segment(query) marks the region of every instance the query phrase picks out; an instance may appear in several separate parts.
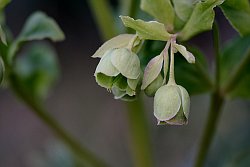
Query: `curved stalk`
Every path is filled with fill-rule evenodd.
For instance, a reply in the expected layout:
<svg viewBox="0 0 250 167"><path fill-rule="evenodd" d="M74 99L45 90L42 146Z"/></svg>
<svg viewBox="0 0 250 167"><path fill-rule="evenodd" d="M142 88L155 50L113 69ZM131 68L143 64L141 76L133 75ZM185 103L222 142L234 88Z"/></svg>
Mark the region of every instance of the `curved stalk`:
<svg viewBox="0 0 250 167"><path fill-rule="evenodd" d="M210 107L204 131L202 137L201 142L199 146L197 155L195 161L195 167L202 167L204 164L206 158L213 139L216 131L219 120L224 102L224 98L221 93L220 86L220 61L219 32L218 25L215 23L213 26L213 35L215 54L215 83L213 92L210 99Z"/></svg>
<svg viewBox="0 0 250 167"><path fill-rule="evenodd" d="M109 4L108 0L88 0L88 2L94 17L99 28L101 35L105 41L117 35L117 31L115 26L115 22L111 8Z"/></svg>
<svg viewBox="0 0 250 167"><path fill-rule="evenodd" d="M133 152L133 157L135 165L133 166L138 167L152 167L153 165L152 154L149 131L147 124L147 121L143 106L142 101L139 97L138 100L132 102L128 102L127 104L128 110L128 120L130 133L131 143L131 148Z"/></svg>
<svg viewBox="0 0 250 167"><path fill-rule="evenodd" d="M106 164L101 160L95 157L95 155L91 153L88 149L85 148L79 143L71 137L71 135L66 132L55 119L48 114L41 104L36 101L33 97L26 93L18 83L19 83L15 75L11 74L9 76L10 85L14 93L25 103L32 109L31 111L37 116L53 131L55 135L61 139L72 151L75 155L79 157L84 164L89 167L106 167Z"/></svg>

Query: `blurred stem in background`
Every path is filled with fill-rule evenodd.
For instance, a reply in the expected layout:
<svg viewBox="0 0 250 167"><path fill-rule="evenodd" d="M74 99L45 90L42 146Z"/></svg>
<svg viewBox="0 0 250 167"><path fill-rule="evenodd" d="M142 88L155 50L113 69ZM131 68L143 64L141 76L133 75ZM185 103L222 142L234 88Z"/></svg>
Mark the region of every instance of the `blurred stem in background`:
<svg viewBox="0 0 250 167"><path fill-rule="evenodd" d="M213 36L215 55L215 81L213 93L211 94L210 103L210 107L205 127L203 131L201 142L199 146L195 161L195 167L201 167L203 166L215 134L224 103L224 98L221 92L220 83L220 54L219 37L219 33L218 24L214 22L213 29Z"/></svg>
<svg viewBox="0 0 250 167"><path fill-rule="evenodd" d="M146 115L144 110L142 101L140 97L135 101L126 103L128 110L128 119L129 127L131 134L131 149L133 152L134 159L134 163L136 167L152 167L153 165L152 151L151 146ZM91 8L92 12L95 17L97 25L98 25L104 41L109 39L115 35L117 35L114 22L114 17L112 16L112 12L110 8L108 0L88 0L89 4ZM120 3L122 9L125 15L128 15L132 17L136 15L137 11L140 1L138 0L121 0ZM132 30L126 29L128 34ZM97 9L103 9L101 11ZM113 30L113 32L110 31Z"/></svg>
<svg viewBox="0 0 250 167"><path fill-rule="evenodd" d="M96 23L99 28L100 33L103 39L103 40L107 40L117 35L117 31L115 26L115 22L111 8L108 1L110 0L88 0L89 5L91 9L93 15L96 21Z"/></svg>
<svg viewBox="0 0 250 167"><path fill-rule="evenodd" d="M9 76L11 87L14 93L28 106L32 109L33 113L39 117L55 134L58 137L69 147L76 156L80 158L81 162L87 167L107 167L107 166L103 161L98 158L87 149L82 146L82 145L72 138L72 136L66 132L62 126L52 117L51 117L43 106L34 98L25 92L22 88L23 87L18 84L19 83L15 75L11 73L10 72Z"/></svg>

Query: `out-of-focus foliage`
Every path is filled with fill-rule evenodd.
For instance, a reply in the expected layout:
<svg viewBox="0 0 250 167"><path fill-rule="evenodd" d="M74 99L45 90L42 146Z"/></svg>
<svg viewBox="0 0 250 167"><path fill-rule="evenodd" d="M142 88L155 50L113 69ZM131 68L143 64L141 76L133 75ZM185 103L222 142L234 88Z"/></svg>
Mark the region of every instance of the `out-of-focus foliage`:
<svg viewBox="0 0 250 167"><path fill-rule="evenodd" d="M250 46L250 36L247 37L234 39L226 46L221 55L221 78L223 83L225 84L236 71L238 69L238 65L243 63L244 61L244 67L238 77L238 81L235 83L234 88L229 94L228 96L233 97L250 98Z"/></svg>
<svg viewBox="0 0 250 167"><path fill-rule="evenodd" d="M62 31L54 20L43 13L41 12L36 12L29 17L24 26L21 32L14 42L11 45L8 54L8 61L11 62L14 56L20 48L20 47L22 43L34 40L41 40L47 38L48 38L54 41L60 41L64 39L64 35Z"/></svg>
<svg viewBox="0 0 250 167"><path fill-rule="evenodd" d="M56 54L52 47L43 43L44 44L40 43L38 44L34 44L30 46L27 51L24 52L22 56L17 59L15 67L15 73L18 79L19 84L22 88L24 90L35 98L42 100L46 97L50 89L55 83L57 79L59 74L59 70L58 65Z"/></svg>
<svg viewBox="0 0 250 167"><path fill-rule="evenodd" d="M249 0L226 0L221 6L221 8L225 15L232 25L241 35L245 36L250 34L250 28L249 30L250 24L250 5Z"/></svg>

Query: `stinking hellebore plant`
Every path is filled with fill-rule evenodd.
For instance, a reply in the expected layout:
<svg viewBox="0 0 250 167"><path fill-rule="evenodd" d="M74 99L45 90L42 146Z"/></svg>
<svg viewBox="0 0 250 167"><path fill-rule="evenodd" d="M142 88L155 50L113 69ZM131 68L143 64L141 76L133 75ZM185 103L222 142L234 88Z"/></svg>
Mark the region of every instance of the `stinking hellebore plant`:
<svg viewBox="0 0 250 167"><path fill-rule="evenodd" d="M179 34L172 34L168 33L165 25L156 21L146 22L139 20L135 20L127 16L120 16L125 26L131 27L137 30L137 34L134 35L130 34L122 34L111 39L101 46L92 57L97 58L95 57L101 58L94 75L98 84L114 94L114 98L129 101L134 100L141 90L143 90L147 96L155 96L154 101L154 114L158 121L158 125L162 124L181 125L187 124L190 104L190 100L189 95L185 88L175 83L174 72L174 53L179 52L184 56L189 63L194 63L195 59L192 53L188 52L185 47L176 43L176 38ZM144 74L140 71L143 71L140 66L140 60L136 53L139 52L142 41L147 39L167 41L166 45L161 53L150 60L144 70ZM169 67L169 79L166 85L166 80ZM170 50L171 60L169 57L169 49ZM150 31L153 33L144 33ZM161 71L163 71L163 78L161 72ZM169 58L170 60L170 66L169 63Z"/></svg>

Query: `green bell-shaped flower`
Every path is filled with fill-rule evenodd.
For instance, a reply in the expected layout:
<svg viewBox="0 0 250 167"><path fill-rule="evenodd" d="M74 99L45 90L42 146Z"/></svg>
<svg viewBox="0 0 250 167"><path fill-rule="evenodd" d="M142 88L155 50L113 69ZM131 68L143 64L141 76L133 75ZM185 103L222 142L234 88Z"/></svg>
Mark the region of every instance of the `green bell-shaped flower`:
<svg viewBox="0 0 250 167"><path fill-rule="evenodd" d="M140 61L138 57L135 53L130 50L126 48L120 48L118 49L111 49L105 52L100 61L97 67L94 75L95 75L96 80L99 85L109 90L111 90L115 97L115 99L132 100L135 98L137 86L139 84L140 80L141 71L140 66Z"/></svg>
<svg viewBox="0 0 250 167"><path fill-rule="evenodd" d="M158 121L158 125L161 124L182 125L186 124L188 123L188 119L190 104L190 98L188 93L185 88L179 85L173 84L167 84L169 85L165 85L158 89L155 95L154 100L154 114Z"/></svg>

